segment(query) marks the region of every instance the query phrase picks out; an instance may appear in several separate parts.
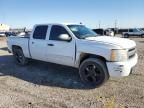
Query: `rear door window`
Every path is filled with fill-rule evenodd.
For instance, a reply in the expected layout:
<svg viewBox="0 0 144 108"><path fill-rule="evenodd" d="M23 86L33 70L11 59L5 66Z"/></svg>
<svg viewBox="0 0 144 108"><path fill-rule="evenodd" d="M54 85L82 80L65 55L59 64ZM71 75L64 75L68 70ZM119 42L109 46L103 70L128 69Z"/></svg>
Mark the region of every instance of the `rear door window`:
<svg viewBox="0 0 144 108"><path fill-rule="evenodd" d="M133 32L133 29L129 29L129 32Z"/></svg>
<svg viewBox="0 0 144 108"><path fill-rule="evenodd" d="M46 39L47 32L48 30L48 26L46 25L40 25L42 26L37 26L35 29L35 30L33 34L33 38L36 39L42 39L42 40Z"/></svg>

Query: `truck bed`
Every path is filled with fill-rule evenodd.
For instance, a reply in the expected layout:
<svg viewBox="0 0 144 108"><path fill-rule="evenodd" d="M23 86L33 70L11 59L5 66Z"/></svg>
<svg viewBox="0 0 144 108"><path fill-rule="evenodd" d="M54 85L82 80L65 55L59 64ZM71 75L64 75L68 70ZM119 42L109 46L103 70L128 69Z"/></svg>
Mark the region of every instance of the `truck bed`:
<svg viewBox="0 0 144 108"><path fill-rule="evenodd" d="M9 45L8 49L12 52L12 46L21 46L21 47L24 52L23 52L25 56L26 57L30 58L29 47L29 36L9 36L11 37L7 37L8 47Z"/></svg>

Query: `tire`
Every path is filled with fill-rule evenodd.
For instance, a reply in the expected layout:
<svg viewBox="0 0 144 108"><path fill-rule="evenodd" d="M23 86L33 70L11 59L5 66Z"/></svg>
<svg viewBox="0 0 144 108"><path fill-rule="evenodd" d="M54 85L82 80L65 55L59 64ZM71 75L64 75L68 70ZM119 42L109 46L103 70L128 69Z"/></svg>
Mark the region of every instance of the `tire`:
<svg viewBox="0 0 144 108"><path fill-rule="evenodd" d="M23 66L27 64L28 64L28 59L25 57L21 48L15 48L13 51L14 58L17 64L21 66Z"/></svg>
<svg viewBox="0 0 144 108"><path fill-rule="evenodd" d="M143 35L142 33L141 38L144 38L144 34Z"/></svg>
<svg viewBox="0 0 144 108"><path fill-rule="evenodd" d="M129 38L129 35L128 34L124 34L124 38Z"/></svg>
<svg viewBox="0 0 144 108"><path fill-rule="evenodd" d="M95 88L100 86L104 84L109 78L109 76L106 65L102 60L95 58L90 58L88 59L87 59L81 63L79 70L80 77L81 79L84 83L86 85L90 87Z"/></svg>

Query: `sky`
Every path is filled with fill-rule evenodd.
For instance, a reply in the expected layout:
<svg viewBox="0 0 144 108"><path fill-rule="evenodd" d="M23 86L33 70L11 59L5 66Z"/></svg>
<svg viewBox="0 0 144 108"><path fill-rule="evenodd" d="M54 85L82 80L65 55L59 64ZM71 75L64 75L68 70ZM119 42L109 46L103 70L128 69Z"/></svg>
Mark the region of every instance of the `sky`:
<svg viewBox="0 0 144 108"><path fill-rule="evenodd" d="M98 28L99 26L102 28L115 27L115 23L117 23L117 27L121 28L136 27L144 27L144 0L0 0L0 23L4 23L8 25L12 28L19 28L23 27L32 28L34 24L53 23L79 23L81 22L91 28Z"/></svg>

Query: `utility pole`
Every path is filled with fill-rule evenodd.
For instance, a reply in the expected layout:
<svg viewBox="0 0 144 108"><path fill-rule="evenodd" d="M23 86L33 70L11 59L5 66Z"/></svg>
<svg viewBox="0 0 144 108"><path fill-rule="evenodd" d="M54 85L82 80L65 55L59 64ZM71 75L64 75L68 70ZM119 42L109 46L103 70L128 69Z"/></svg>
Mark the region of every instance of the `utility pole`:
<svg viewBox="0 0 144 108"><path fill-rule="evenodd" d="M117 27L118 22L116 18L115 23L115 30Z"/></svg>
<svg viewBox="0 0 144 108"><path fill-rule="evenodd" d="M101 21L99 21L99 30L101 27Z"/></svg>
<svg viewBox="0 0 144 108"><path fill-rule="evenodd" d="M117 29L118 25L118 20L116 18L115 23L115 33L118 33Z"/></svg>

